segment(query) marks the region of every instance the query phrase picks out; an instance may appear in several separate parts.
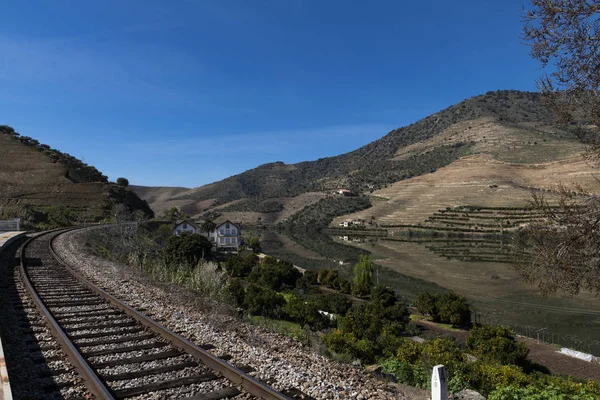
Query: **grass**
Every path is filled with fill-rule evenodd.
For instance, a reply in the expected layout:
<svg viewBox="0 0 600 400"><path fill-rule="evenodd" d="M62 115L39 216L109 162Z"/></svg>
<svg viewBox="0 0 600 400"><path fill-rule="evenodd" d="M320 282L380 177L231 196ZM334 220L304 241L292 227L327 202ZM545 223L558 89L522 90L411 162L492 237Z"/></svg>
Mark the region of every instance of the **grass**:
<svg viewBox="0 0 600 400"><path fill-rule="evenodd" d="M250 321L254 324L260 326L272 331L282 334L299 341L305 342L309 339L306 332L299 324L292 322L283 320L279 320L271 319L260 316L251 316Z"/></svg>

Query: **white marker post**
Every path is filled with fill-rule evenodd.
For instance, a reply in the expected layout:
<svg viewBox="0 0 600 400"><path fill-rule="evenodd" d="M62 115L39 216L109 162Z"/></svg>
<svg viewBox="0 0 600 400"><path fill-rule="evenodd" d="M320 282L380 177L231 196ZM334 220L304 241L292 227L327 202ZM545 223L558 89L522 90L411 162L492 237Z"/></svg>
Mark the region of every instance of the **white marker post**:
<svg viewBox="0 0 600 400"><path fill-rule="evenodd" d="M438 365L433 368L431 387L432 387L432 400L447 400L448 396L447 383L446 371L444 365Z"/></svg>

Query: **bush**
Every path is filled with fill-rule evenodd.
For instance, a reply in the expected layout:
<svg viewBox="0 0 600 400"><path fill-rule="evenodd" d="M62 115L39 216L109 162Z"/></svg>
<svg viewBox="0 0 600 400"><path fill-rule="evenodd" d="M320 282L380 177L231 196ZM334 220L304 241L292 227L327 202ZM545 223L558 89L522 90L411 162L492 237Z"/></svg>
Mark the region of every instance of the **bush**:
<svg viewBox="0 0 600 400"><path fill-rule="evenodd" d="M441 322L448 323L456 327L469 327L471 324L471 312L468 304L465 298L452 292L450 292L441 296L437 304L438 311Z"/></svg>
<svg viewBox="0 0 600 400"><path fill-rule="evenodd" d="M424 345L409 339L403 339L399 346L397 350L396 357L400 362L406 363L413 364L417 363L421 356Z"/></svg>
<svg viewBox="0 0 600 400"><path fill-rule="evenodd" d="M381 303L368 303L350 309L345 316L338 319L338 329L324 337L324 341L332 351L354 358L358 358L364 362L372 362L378 354L393 354L401 341L400 336L408 323L409 319L409 313L405 304L397 304L391 307L383 307Z"/></svg>
<svg viewBox="0 0 600 400"><path fill-rule="evenodd" d="M285 288L290 288L295 287L297 281L302 275L291 263L277 260L277 259L270 257L265 257L259 265L254 268L248 277L249 281L270 289L276 291L280 291Z"/></svg>
<svg viewBox="0 0 600 400"><path fill-rule="evenodd" d="M451 324L456 327L469 327L471 324L471 312L468 304L465 298L454 293L450 292L443 294L433 294L425 292L420 294L413 305L423 314L431 316L434 322L438 322Z"/></svg>
<svg viewBox="0 0 600 400"><path fill-rule="evenodd" d="M394 375L399 382L407 385L424 389L428 387L430 383L430 372L419 365L402 362L392 357L383 361L381 364L383 372Z"/></svg>
<svg viewBox="0 0 600 400"><path fill-rule="evenodd" d="M352 306L352 302L344 295L335 293L337 294L327 294L318 296L315 300L315 302L319 309L325 311L343 316L345 315Z"/></svg>
<svg viewBox="0 0 600 400"><path fill-rule="evenodd" d="M566 393L559 388L554 386L545 387L543 388L531 386L527 387L507 386L498 388L489 394L488 400L594 400L598 398L597 395L584 388L582 388L574 392Z"/></svg>
<svg viewBox="0 0 600 400"><path fill-rule="evenodd" d="M201 259L207 257L210 253L212 245L207 238L199 234L191 233L186 231L181 233L180 235L174 235L169 238L163 250L165 261L168 265L186 265L190 267L195 267Z"/></svg>
<svg viewBox="0 0 600 400"><path fill-rule="evenodd" d="M284 315L282 308L286 303L285 299L282 295L270 290L254 285L252 285L245 290L243 305L247 311L254 315L259 315L270 318L279 318Z"/></svg>
<svg viewBox="0 0 600 400"><path fill-rule="evenodd" d="M524 368L528 366L529 362L527 358L529 351L525 343L517 342L514 337L514 333L509 327L484 325L474 327L471 332L467 340L467 346L481 361L492 363L497 363L505 365L517 365Z"/></svg>
<svg viewBox="0 0 600 400"><path fill-rule="evenodd" d="M340 279L342 278L338 279L339 291L344 294L351 294L352 289L352 285L350 281L346 279Z"/></svg>
<svg viewBox="0 0 600 400"><path fill-rule="evenodd" d="M363 284L352 283L351 286L351 292L353 296L358 297L365 297L369 295L371 289L368 285L363 283Z"/></svg>
<svg viewBox="0 0 600 400"><path fill-rule="evenodd" d="M499 387L510 386L523 388L532 384L533 380L522 371L519 367L512 365L501 365L478 362L470 365L468 373L471 379L471 385L479 390L483 395L487 395Z"/></svg>
<svg viewBox="0 0 600 400"><path fill-rule="evenodd" d="M449 376L452 376L456 373L463 370L464 364L466 361L466 357L462 352L457 343L453 340L443 338L439 338L425 343L422 349L420 361L429 371L436 365L444 364L449 372Z"/></svg>
<svg viewBox="0 0 600 400"><path fill-rule="evenodd" d="M259 264L259 257L253 253L243 257L237 254L229 257L225 264L225 269L229 272L231 276L238 277L244 277L250 274L254 268Z"/></svg>
<svg viewBox="0 0 600 400"><path fill-rule="evenodd" d="M311 302L307 302L295 296L291 296L288 300L287 304L282 308L288 315L291 320L298 323L303 326L308 325L313 330L322 330L331 326L332 322L328 317L320 314L317 305Z"/></svg>
<svg viewBox="0 0 600 400"><path fill-rule="evenodd" d="M384 286L378 285L372 289L371 294L371 300L375 302L379 302L385 307L391 307L397 303L398 299L393 289Z"/></svg>
<svg viewBox="0 0 600 400"><path fill-rule="evenodd" d="M437 309L437 302L439 295L434 294L427 292L421 292L418 296L413 305L422 314L431 316L434 322L439 322L439 315Z"/></svg>
<svg viewBox="0 0 600 400"><path fill-rule="evenodd" d="M237 279L234 279L229 286L229 289L231 294L237 305L241 307L244 305L245 291L243 287Z"/></svg>
<svg viewBox="0 0 600 400"><path fill-rule="evenodd" d="M327 344L328 349L340 355L345 355L350 357L353 359L359 359L366 363L370 363L374 362L379 351L376 344L374 342L367 339L360 339L351 333L345 333L338 329L334 329L333 331L323 336L323 341Z"/></svg>

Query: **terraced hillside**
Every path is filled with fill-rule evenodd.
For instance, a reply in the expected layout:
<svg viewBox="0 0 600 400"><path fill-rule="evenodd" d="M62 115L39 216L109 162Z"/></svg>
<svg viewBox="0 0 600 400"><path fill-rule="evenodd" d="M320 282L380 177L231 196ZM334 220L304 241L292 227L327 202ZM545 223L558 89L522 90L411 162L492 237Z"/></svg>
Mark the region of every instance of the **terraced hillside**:
<svg viewBox="0 0 600 400"><path fill-rule="evenodd" d="M151 211L148 207L136 194L117 185L109 183L107 177L101 174L96 168L87 165L79 160L28 137L21 136L8 126L0 126L0 219L21 217L29 229L41 223L45 229L54 225L63 225L80 220L94 220L106 217L114 204L123 204L132 209L140 209L150 215Z"/></svg>
<svg viewBox="0 0 600 400"><path fill-rule="evenodd" d="M261 202L267 199L289 199L304 193L325 192L342 187L347 187L359 192L386 193L399 182L430 174L472 155L483 154L498 162L522 164L553 162L579 153L583 147L573 132L554 126L551 113L542 105L538 94L513 91L497 91L471 98L405 127L390 132L380 139L349 153L297 164L270 163L214 183L190 190L165 190L161 196L148 195L149 191L142 188L136 189L160 214L170 204L197 212L208 210L244 199L251 199L254 206L246 211L259 213L264 221L267 213L261 211ZM409 195L419 195L419 189ZM153 193L158 193L162 189L155 189ZM492 176L489 181L497 181Z"/></svg>

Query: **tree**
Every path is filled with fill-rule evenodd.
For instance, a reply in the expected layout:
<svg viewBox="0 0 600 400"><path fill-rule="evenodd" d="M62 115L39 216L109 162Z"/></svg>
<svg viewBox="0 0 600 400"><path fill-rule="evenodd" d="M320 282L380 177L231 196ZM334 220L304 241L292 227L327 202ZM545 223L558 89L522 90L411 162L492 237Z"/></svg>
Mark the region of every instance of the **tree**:
<svg viewBox="0 0 600 400"><path fill-rule="evenodd" d="M366 286L371 287L372 283L374 268L374 264L367 255L361 254L359 257L358 261L354 266L353 270L354 274L354 283L359 286Z"/></svg>
<svg viewBox="0 0 600 400"><path fill-rule="evenodd" d="M428 292L421 292L418 296L414 303L415 308L422 314L431 316L435 322L439 322L439 316L437 306L438 295L433 294Z"/></svg>
<svg viewBox="0 0 600 400"><path fill-rule="evenodd" d="M379 302L385 307L391 307L397 303L398 299L393 289L385 286L377 285L379 286L374 287L371 293L371 300L375 302Z"/></svg>
<svg viewBox="0 0 600 400"><path fill-rule="evenodd" d="M185 265L192 268L198 265L199 261L208 255L212 246L205 236L185 231L178 235L173 235L168 239L163 251L166 263L168 264L177 265Z"/></svg>
<svg viewBox="0 0 600 400"><path fill-rule="evenodd" d="M123 177L119 177L116 181L117 184L122 187L126 187L129 186L129 180Z"/></svg>
<svg viewBox="0 0 600 400"><path fill-rule="evenodd" d="M543 66L553 65L555 71L539 79L538 85L548 106L554 111L560 122L576 126L578 135L588 144L586 156L590 162L600 162L600 142L599 138L600 110L600 4L598 0L586 1L564 0L532 0L530 8L525 10L524 37L531 47L530 55L541 62ZM561 187L556 198L547 199L539 195L534 195L531 206L545 218L530 224L519 232L513 243L513 268L530 282L536 282L545 294L561 291L574 295L586 288L600 295L600 282L597 278L600 274L600 197L579 189L575 192Z"/></svg>
<svg viewBox="0 0 600 400"><path fill-rule="evenodd" d="M552 63L556 70L538 80L538 86L549 105L556 113L560 121L567 122L577 117L573 111L584 112L578 116L588 118L597 126L600 126L600 97L598 92L600 84L600 2L596 0L583 1L573 0L531 0L531 8L525 10L524 38L531 45L530 55L541 62L543 68Z"/></svg>
<svg viewBox="0 0 600 400"><path fill-rule="evenodd" d="M181 211L176 207L172 207L165 213L165 217L169 220L174 222L180 220L189 218L189 215Z"/></svg>
<svg viewBox="0 0 600 400"><path fill-rule="evenodd" d="M471 312L468 304L465 298L454 293L450 292L443 294L433 294L425 292L420 294L414 304L418 311L426 315L430 315L434 322L448 323L458 327L468 327L471 323Z"/></svg>
<svg viewBox="0 0 600 400"><path fill-rule="evenodd" d="M515 365L526 368L529 364L528 358L529 350L526 344L522 342L517 342L514 337L514 333L509 327L484 325L482 326L473 328L467 340L467 346L474 354L484 362L497 363L504 365Z"/></svg>
<svg viewBox="0 0 600 400"><path fill-rule="evenodd" d="M207 218L203 223L201 226L201 228L205 233L206 231L207 236L217 228L217 227L216 223L212 220Z"/></svg>
<svg viewBox="0 0 600 400"><path fill-rule="evenodd" d="M260 315L271 318L280 318L283 313L282 308L286 303L285 299L282 295L271 290L252 285L246 289L243 299L243 304L244 308L254 315Z"/></svg>
<svg viewBox="0 0 600 400"><path fill-rule="evenodd" d="M248 280L261 286L270 288L275 291L279 291L285 288L296 287L296 281L301 278L302 274L290 262L280 261L272 257L265 257L259 265L252 269L252 271L248 277Z"/></svg>

